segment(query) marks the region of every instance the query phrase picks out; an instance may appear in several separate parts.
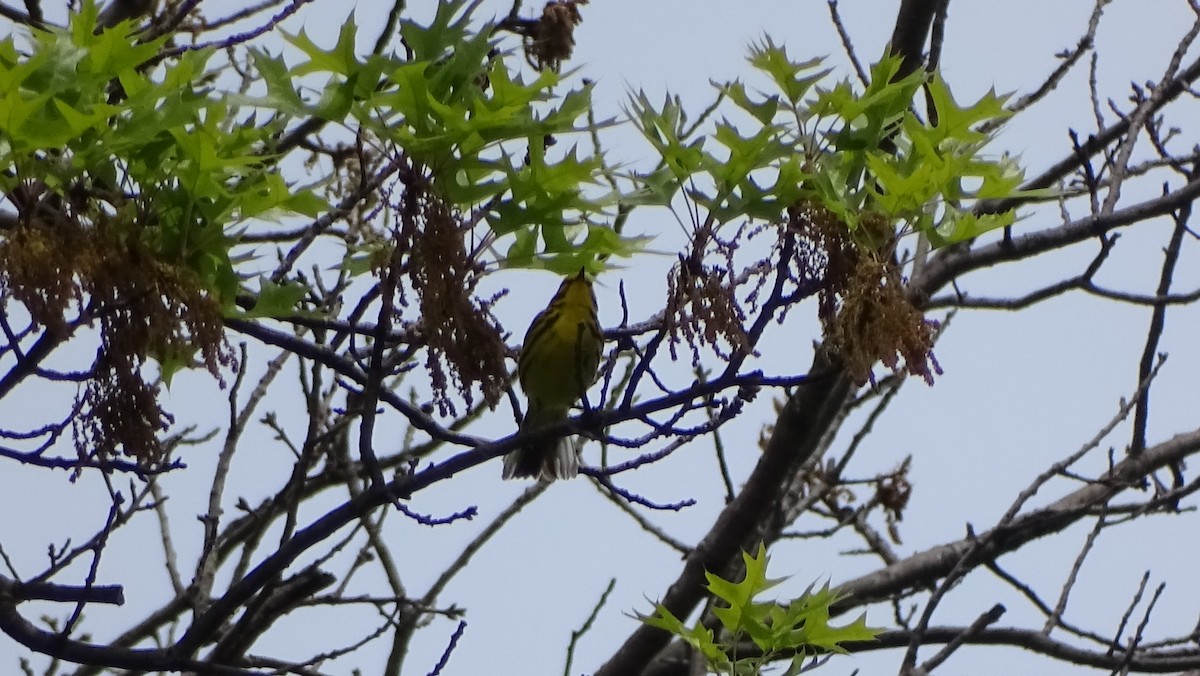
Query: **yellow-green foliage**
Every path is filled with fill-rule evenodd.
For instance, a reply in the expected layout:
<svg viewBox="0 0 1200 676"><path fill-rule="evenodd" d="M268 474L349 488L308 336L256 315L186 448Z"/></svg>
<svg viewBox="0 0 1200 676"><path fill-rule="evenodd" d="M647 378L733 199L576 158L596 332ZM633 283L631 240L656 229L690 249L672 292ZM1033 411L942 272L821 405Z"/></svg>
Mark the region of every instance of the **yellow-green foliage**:
<svg viewBox="0 0 1200 676"><path fill-rule="evenodd" d="M703 655L713 673L746 676L761 674L768 665L782 661L788 664L784 676L799 674L807 657L824 653L845 653L842 642L873 640L879 631L866 626L864 614L848 625L834 626L829 623L831 605L844 598L827 584L815 590L811 587L798 598L785 602L756 600L766 591L782 581L766 578L769 558L761 544L756 554L742 553L746 572L742 582L733 583L708 571L706 587L716 600L713 612L723 631L715 632L699 623L690 628L660 604L654 615L641 618L645 623L668 631L686 641ZM748 655L739 655L739 647L753 645Z"/></svg>

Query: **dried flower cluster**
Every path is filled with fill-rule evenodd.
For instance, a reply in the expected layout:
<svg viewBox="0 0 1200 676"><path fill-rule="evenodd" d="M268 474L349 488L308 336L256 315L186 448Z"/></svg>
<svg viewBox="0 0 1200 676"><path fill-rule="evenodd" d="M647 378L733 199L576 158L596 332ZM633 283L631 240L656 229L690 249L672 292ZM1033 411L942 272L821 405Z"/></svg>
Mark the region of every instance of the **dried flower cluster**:
<svg viewBox="0 0 1200 676"><path fill-rule="evenodd" d="M473 400L473 386L478 385L487 404L492 407L498 402L508 378L504 361L506 352L500 325L491 310L496 298L482 300L475 298L474 292L483 269L468 253L464 240L466 229L442 200L429 190L415 183L407 188L401 211L401 228L397 243L398 251L408 251L409 279L419 299L420 315L417 327L427 350L426 367L430 375L439 412L443 415L456 413L449 395L451 383L470 407Z"/></svg>
<svg viewBox="0 0 1200 676"><path fill-rule="evenodd" d="M215 378L234 358L224 338L221 308L190 268L164 259L138 237L128 221L100 217L91 225L62 217L51 222L29 221L6 233L0 245L0 288L5 298L22 304L32 320L53 335L64 339L78 325L99 325L101 348L82 397L84 406L76 423L76 444L82 457L104 457L123 452L148 465L163 460L157 433L165 430L172 418L157 404L158 384L147 381L141 370L147 359L191 361L196 354ZM78 307L78 319L67 318L71 306Z"/></svg>
<svg viewBox="0 0 1200 676"><path fill-rule="evenodd" d="M899 267L886 253L891 250L891 241L879 246L865 246L852 242L848 228L825 209L804 204L790 210L790 226L806 244L801 246L802 267L824 266L824 280L820 295L819 313L826 339L856 383L863 384L873 379L872 368L877 361L896 373L903 368L929 383L940 370L932 353L937 324L925 318L907 297ZM880 223L864 218L871 241L877 240L883 229Z"/></svg>
<svg viewBox="0 0 1200 676"><path fill-rule="evenodd" d="M721 343L727 344L733 354L750 350L748 337L744 328L746 313L739 305L735 294L738 284L734 277L733 253L737 248L737 238L726 243L702 228L693 237L691 257L681 257L680 264L671 270L668 277L667 310L664 317L669 335L672 358L678 359L676 349L679 342L685 342L692 347L693 366L700 365L699 345L709 345L718 356L728 359L731 353L722 352Z"/></svg>
<svg viewBox="0 0 1200 676"><path fill-rule="evenodd" d="M542 16L537 21L530 23L525 32L525 43L526 57L538 70L549 69L556 72L561 68L561 63L571 57L575 43L574 30L582 21L579 5L586 4L588 0L553 0L545 5Z"/></svg>

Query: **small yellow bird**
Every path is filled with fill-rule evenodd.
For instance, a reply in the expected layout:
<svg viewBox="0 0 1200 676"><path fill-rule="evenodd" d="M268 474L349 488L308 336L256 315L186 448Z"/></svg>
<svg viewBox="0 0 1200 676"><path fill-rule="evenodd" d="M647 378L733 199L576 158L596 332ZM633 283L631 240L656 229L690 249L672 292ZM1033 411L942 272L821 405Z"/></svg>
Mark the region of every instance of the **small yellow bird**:
<svg viewBox="0 0 1200 676"><path fill-rule="evenodd" d="M527 410L520 429L522 433L533 432L566 420L571 406L582 397L596 378L603 347L603 338L598 321L596 301L591 282L582 269L576 276L566 279L546 308L534 318L526 334L518 363L518 379L528 400ZM508 454L504 459L503 478L535 477L544 481L574 477L578 471L578 459L575 447L568 438L550 438L531 442Z"/></svg>

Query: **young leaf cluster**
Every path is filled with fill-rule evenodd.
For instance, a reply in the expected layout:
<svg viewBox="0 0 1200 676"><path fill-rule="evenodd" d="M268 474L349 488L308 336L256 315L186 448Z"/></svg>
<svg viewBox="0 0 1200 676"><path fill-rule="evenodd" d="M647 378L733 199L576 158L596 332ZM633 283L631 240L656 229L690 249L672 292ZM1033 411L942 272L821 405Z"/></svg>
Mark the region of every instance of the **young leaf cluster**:
<svg viewBox="0 0 1200 676"><path fill-rule="evenodd" d="M314 215L326 206L309 192L293 188L267 164L262 145L279 129L273 124L239 124L238 109L209 88L215 73L205 70L212 51L194 50L156 66L149 65L166 43L164 38L139 42L126 24L95 34L95 8L89 2L66 30L52 29L31 32L27 50L18 49L15 35L0 41L0 187L8 196L39 185L29 200L70 201L78 225L91 228L100 223L135 241L159 261L186 269L226 312L233 312L239 280L228 255L236 233L250 218L263 218L276 211ZM38 210L27 204L19 205L25 218Z"/></svg>
<svg viewBox="0 0 1200 676"><path fill-rule="evenodd" d="M285 36L304 58L290 67L280 58L257 53L256 61L268 93L256 103L275 110L320 117L366 133L382 151L401 153L420 170L440 199L460 210L486 209L487 222L494 235L515 237L506 257L507 265L579 269L576 261L611 255L629 255L637 249L637 241L594 231L607 229L598 218L617 202L617 196L597 189L604 168L598 155L584 155L577 147L550 153L560 136L588 130L584 119L591 106L591 84L563 93L564 76L547 69L524 79L512 54L501 52L493 24L471 27L471 13L480 3L456 0L439 3L436 14L426 25L407 18L399 26L408 54L356 56L357 27L348 19L334 47L321 49L305 33ZM306 103L296 87L301 78L315 78L322 94L316 102Z"/></svg>
<svg viewBox="0 0 1200 676"><path fill-rule="evenodd" d="M688 643L704 656L711 672L733 676L748 676L760 674L770 665L779 661L787 661L786 676L799 674L809 656L820 653L845 653L844 642L873 640L878 632L865 625L865 614L846 626L834 626L829 623L831 606L843 597L827 585L815 590L811 587L799 597L785 604L755 600L783 580L767 579L766 572L769 560L764 546L760 544L757 554L743 553L746 575L741 582L734 583L710 572L706 573L708 590L717 602L712 611L722 629L718 633L700 623L690 627L660 604L654 615L642 618L644 622L672 633ZM739 655L739 650L748 643L755 648L745 655Z"/></svg>
<svg viewBox="0 0 1200 676"><path fill-rule="evenodd" d="M220 72L208 69L211 50L190 50L160 61L166 38L144 39L132 34L129 22L96 32L96 5L88 2L65 29L47 28L0 39L0 192L15 210L6 214L0 234L0 285L5 303L18 302L32 323L62 341L83 324L96 327L102 346L81 394L75 441L89 455L106 458L122 452L150 466L162 460L164 448L158 438L172 418L158 403L159 381L169 383L174 372L200 364L216 377L234 358L224 335L223 316L240 313L235 301L244 284L230 252L248 222L282 212L316 215L327 206L312 194L286 184L268 149L280 127L239 118L239 109L212 88ZM270 303L251 312L289 314L299 294L276 286L268 288ZM158 361L158 373L149 375L142 369L149 359Z"/></svg>
<svg viewBox="0 0 1200 676"><path fill-rule="evenodd" d="M1013 223L1013 212L976 216L970 210L977 201L1018 196L1022 174L1011 158L989 158L984 151L990 137L975 130L982 123L1005 118L1004 98L991 92L967 107L956 103L942 77L920 71L898 78L900 60L887 57L871 69L869 84L861 88L846 80L825 86L830 70L822 68L820 58L798 63L789 59L784 49L767 38L750 49L749 63L771 83L767 92L754 92L740 81L719 86L719 96L736 107L736 115L715 121L712 134L699 135L696 126L689 127L679 104L669 98L662 106L654 106L643 93L633 97L629 117L661 156L661 166L646 182L656 186L657 203L666 203L681 188L718 223L747 218L780 223L787 208L800 202L818 205L841 220L855 239L871 245L875 234L863 225L885 223L897 232L922 232L938 247ZM929 94L928 119L922 119L912 107L914 96L923 86Z"/></svg>

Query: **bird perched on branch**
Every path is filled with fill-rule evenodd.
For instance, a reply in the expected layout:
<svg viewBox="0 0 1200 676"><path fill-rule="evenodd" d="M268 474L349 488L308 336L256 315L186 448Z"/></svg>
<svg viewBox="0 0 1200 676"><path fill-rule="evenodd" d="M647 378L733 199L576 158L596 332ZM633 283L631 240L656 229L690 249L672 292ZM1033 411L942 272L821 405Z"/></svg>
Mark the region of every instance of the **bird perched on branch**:
<svg viewBox="0 0 1200 676"><path fill-rule="evenodd" d="M596 377L603 347L603 338L598 321L596 301L591 282L582 269L576 276L564 280L547 307L534 318L526 334L518 363L518 379L528 400L527 411L520 427L522 434L532 434L565 420L572 405L584 395ZM567 438L543 438L531 440L504 458L503 478L534 477L546 481L575 477L578 471L578 459L575 445Z"/></svg>

